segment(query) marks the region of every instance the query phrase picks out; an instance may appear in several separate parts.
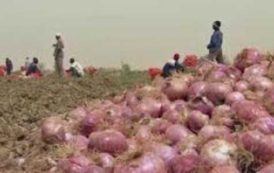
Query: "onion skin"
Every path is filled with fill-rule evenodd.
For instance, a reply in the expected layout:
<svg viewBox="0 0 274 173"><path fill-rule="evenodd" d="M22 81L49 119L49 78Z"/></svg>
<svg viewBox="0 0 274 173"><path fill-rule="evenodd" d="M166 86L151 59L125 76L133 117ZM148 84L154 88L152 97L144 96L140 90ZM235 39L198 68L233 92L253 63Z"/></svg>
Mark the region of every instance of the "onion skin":
<svg viewBox="0 0 274 173"><path fill-rule="evenodd" d="M162 92L167 95L168 98L172 101L184 98L187 96L188 88L190 85L193 78L191 75L185 75L178 78L172 78L168 80L165 81L162 86Z"/></svg>
<svg viewBox="0 0 274 173"><path fill-rule="evenodd" d="M212 140L207 143L202 147L200 155L201 157L201 168L207 172L213 168L213 167L218 166L236 165L236 160L234 160L233 155L235 156L236 155L237 147L234 143L230 143L224 140L218 139L214 140Z"/></svg>
<svg viewBox="0 0 274 173"><path fill-rule="evenodd" d="M271 80L265 77L262 77L259 76L255 77L250 77L248 81L249 81L250 84L252 89L258 91L266 91L272 88L273 88L273 84Z"/></svg>
<svg viewBox="0 0 274 173"><path fill-rule="evenodd" d="M245 96L240 92L233 92L231 93L230 93L227 95L225 101L226 99L225 103L229 105L231 105L236 102L240 101L245 100Z"/></svg>
<svg viewBox="0 0 274 173"><path fill-rule="evenodd" d="M235 84L234 89L239 92L243 92L249 90L250 86L250 84L248 82L244 81L239 81Z"/></svg>
<svg viewBox="0 0 274 173"><path fill-rule="evenodd" d="M214 125L221 126L225 126L231 129L234 125L234 119L235 113L230 106L226 105L222 105L215 107L213 111L212 116L211 123Z"/></svg>
<svg viewBox="0 0 274 173"><path fill-rule="evenodd" d="M128 148L128 144L126 139L124 135L121 133L117 131L113 130L107 130L105 131L99 132L95 132L90 135L89 140L89 147L92 149L96 149L102 152L104 152L112 154L117 153L121 153L127 150Z"/></svg>
<svg viewBox="0 0 274 173"><path fill-rule="evenodd" d="M176 124L171 126L167 129L165 134L167 139L169 139L172 144L175 144L186 137L192 133L186 128L182 125Z"/></svg>
<svg viewBox="0 0 274 173"><path fill-rule="evenodd" d="M91 163L87 158L81 155L77 156L75 156L69 157L65 159L60 160L58 164L58 167L65 173L85 173L85 172L88 168L88 167Z"/></svg>
<svg viewBox="0 0 274 173"><path fill-rule="evenodd" d="M167 171L165 167L164 161L158 156L157 155L150 152L143 154L141 157L136 160L133 161L128 164L123 165L119 165L116 167L115 168L114 173L167 173Z"/></svg>
<svg viewBox="0 0 274 173"><path fill-rule="evenodd" d="M207 85L207 83L203 81L197 81L199 82L192 83L188 90L188 99L195 99L196 97L200 97L204 95L205 94L205 90Z"/></svg>
<svg viewBox="0 0 274 173"><path fill-rule="evenodd" d="M51 144L56 143L61 143L65 141L66 137L66 132L64 124L64 122L57 117L51 117L46 119L45 119L42 124L41 131L42 139L46 142Z"/></svg>
<svg viewBox="0 0 274 173"><path fill-rule="evenodd" d="M183 121L183 118L182 113L181 115L178 111L174 110L170 110L166 112L165 112L162 117L164 119L165 119L174 124L177 123L179 123Z"/></svg>
<svg viewBox="0 0 274 173"><path fill-rule="evenodd" d="M202 142L205 143L211 140L216 139L222 138L223 139L230 140L228 141L232 140L232 136L229 129L228 128L224 126L219 126L207 125L203 127L198 134L199 137Z"/></svg>
<svg viewBox="0 0 274 173"><path fill-rule="evenodd" d="M195 133L199 132L202 128L203 127L207 124L209 123L209 119L208 115L204 114L199 111L192 111L188 117L186 121L187 126L191 131Z"/></svg>
<svg viewBox="0 0 274 173"><path fill-rule="evenodd" d="M274 149L273 140L269 137L256 130L254 131L248 131L241 134L240 134L239 138L240 142L245 149L253 154L256 160L260 162L268 162L274 159Z"/></svg>
<svg viewBox="0 0 274 173"><path fill-rule="evenodd" d="M106 173L112 173L114 166L115 166L114 161L115 161L113 157L110 154L106 153L100 153L99 156L99 165L104 169Z"/></svg>
<svg viewBox="0 0 274 173"><path fill-rule="evenodd" d="M269 113L274 114L274 105L273 107L274 103L274 87L270 89L265 93L265 95L263 97L263 101L264 105L269 112Z"/></svg>
<svg viewBox="0 0 274 173"><path fill-rule="evenodd" d="M144 143L151 140L152 135L151 130L148 126L143 126L139 127L139 128L135 136L135 137L137 141L137 142L142 143Z"/></svg>
<svg viewBox="0 0 274 173"><path fill-rule="evenodd" d="M211 100L215 105L219 105L224 103L226 96L233 91L232 87L230 85L222 83L218 83L217 82L213 83L209 83L206 88L206 94L205 94L209 100Z"/></svg>
<svg viewBox="0 0 274 173"><path fill-rule="evenodd" d="M152 133L159 134L164 134L169 127L170 126L173 124L168 121L164 119L159 118L157 119L156 119L153 121L151 127L152 125L151 129Z"/></svg>
<svg viewBox="0 0 274 173"><path fill-rule="evenodd" d="M236 168L238 167L232 166L217 166L213 168L209 173L240 173L240 171Z"/></svg>
<svg viewBox="0 0 274 173"><path fill-rule="evenodd" d="M81 122L81 127L80 132L81 134L87 137L89 136L91 132L95 131L100 123L102 122L102 121L101 117L102 119L103 112L99 111L92 111L94 112L87 113L86 117L84 118L82 124Z"/></svg>
<svg viewBox="0 0 274 173"><path fill-rule="evenodd" d="M244 101L241 101L237 102L232 105L232 109L236 112L237 117L241 120L248 123L256 121L258 118L265 117L269 116L268 112L260 105L257 103L256 102L243 100Z"/></svg>
<svg viewBox="0 0 274 173"><path fill-rule="evenodd" d="M272 173L274 169L274 164L270 164L264 167L260 170L256 173Z"/></svg>
<svg viewBox="0 0 274 173"><path fill-rule="evenodd" d="M199 157L198 153L194 150L189 150L186 152L184 152L180 155L175 157L172 161L172 173L190 173L194 172L197 168L197 166L199 163Z"/></svg>
<svg viewBox="0 0 274 173"><path fill-rule="evenodd" d="M188 106L190 109L199 111L205 114L210 115L212 114L212 110L214 109L214 104L209 100L205 97L200 97L202 98L197 97L197 98L191 101Z"/></svg>
<svg viewBox="0 0 274 173"><path fill-rule="evenodd" d="M246 70L244 69L252 65L257 64L263 60L263 57L257 49L251 48L246 48L238 55L234 61L234 66L241 70L242 71Z"/></svg>
<svg viewBox="0 0 274 173"><path fill-rule="evenodd" d="M274 117L262 117L264 118L260 118L253 124L252 125L252 129L256 129L260 131L261 132L266 135L270 135L274 134Z"/></svg>
<svg viewBox="0 0 274 173"><path fill-rule="evenodd" d="M256 64L254 65L253 65L245 69L243 76L243 79L247 80L248 79L251 77L259 76L263 76L267 74L267 67L266 65Z"/></svg>
<svg viewBox="0 0 274 173"><path fill-rule="evenodd" d="M137 106L134 111L142 117L149 116L156 118L161 116L162 112L162 103L159 101L155 99L149 98L144 98Z"/></svg>
<svg viewBox="0 0 274 173"><path fill-rule="evenodd" d="M173 173L171 172L172 164L173 163L171 163L173 159L177 156L178 156L178 155L177 151L173 148L167 145L162 144L158 144L158 143L156 144L152 144L150 147L150 151L151 151L155 154L159 156L164 162L165 163L165 167L166 167L169 173Z"/></svg>

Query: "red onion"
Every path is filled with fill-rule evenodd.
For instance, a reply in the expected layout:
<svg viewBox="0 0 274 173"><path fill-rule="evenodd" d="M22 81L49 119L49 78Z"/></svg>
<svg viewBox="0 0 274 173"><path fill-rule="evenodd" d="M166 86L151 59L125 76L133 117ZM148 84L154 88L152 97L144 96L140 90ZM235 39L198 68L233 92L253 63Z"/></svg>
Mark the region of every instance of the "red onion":
<svg viewBox="0 0 274 173"><path fill-rule="evenodd" d="M175 144L181 140L182 140L187 137L187 136L191 134L191 132L186 128L182 125L177 124L170 126L166 131L166 138L169 139L172 144Z"/></svg>
<svg viewBox="0 0 274 173"><path fill-rule="evenodd" d="M169 111L170 110L174 110L180 112L178 113L183 113L185 110L186 106L186 102L182 100L177 100L173 102L168 105L165 105L165 107L162 107L163 112Z"/></svg>
<svg viewBox="0 0 274 173"><path fill-rule="evenodd" d="M250 82L251 87L255 89L255 90L264 91L265 91L272 88L273 86L273 84L271 80L265 77L260 77L260 76L258 77L250 77L248 81Z"/></svg>
<svg viewBox="0 0 274 173"><path fill-rule="evenodd" d="M103 115L103 112L101 111L95 111L87 113L87 115L83 120L82 125L81 123L81 128L80 130L81 134L88 137L90 134L92 132L96 130L99 124L101 124Z"/></svg>
<svg viewBox="0 0 274 173"><path fill-rule="evenodd" d="M208 99L211 100L214 104L218 105L223 103L224 102L227 95L232 92L232 87L230 85L222 83L209 83L206 88L206 93L205 93Z"/></svg>
<svg viewBox="0 0 274 173"><path fill-rule="evenodd" d="M139 102L140 101L138 97L137 99L137 96L132 92L127 92L125 96L125 102L126 106L129 106L130 108L134 108Z"/></svg>
<svg viewBox="0 0 274 173"><path fill-rule="evenodd" d="M115 165L114 164L114 159L110 154L106 153L100 153L99 156L99 165L107 171L105 172L112 172L112 168L113 169Z"/></svg>
<svg viewBox="0 0 274 173"><path fill-rule="evenodd" d="M158 119L154 119L156 120L152 121L152 130L151 128L152 133L160 134L164 134L168 128L168 127L172 125L170 122L164 119L160 119L160 118Z"/></svg>
<svg viewBox="0 0 274 173"><path fill-rule="evenodd" d="M204 95L207 83L203 81L199 81L197 82L196 82L192 84L191 85L188 90L188 97L189 99L193 99L197 97L200 97Z"/></svg>
<svg viewBox="0 0 274 173"><path fill-rule="evenodd" d="M273 173L274 168L274 164L272 164L274 163L270 164L266 166L265 166L260 170L256 173Z"/></svg>
<svg viewBox="0 0 274 173"><path fill-rule="evenodd" d="M202 127L209 123L209 119L208 115L204 114L199 111L192 111L188 117L186 121L186 123L188 127L191 131L196 133L200 131Z"/></svg>
<svg viewBox="0 0 274 173"><path fill-rule="evenodd" d="M135 109L136 113L141 115L143 118L143 116L160 117L162 112L162 106L161 102L155 99L149 98L145 98L139 103L141 104L136 105L137 107Z"/></svg>
<svg viewBox="0 0 274 173"><path fill-rule="evenodd" d="M200 131L198 135L200 139L204 142L206 142L210 140L221 138L223 139L230 140L232 139L232 137L230 133L230 131L227 127L223 126L215 126L211 125L207 125L203 127Z"/></svg>
<svg viewBox="0 0 274 173"><path fill-rule="evenodd" d="M180 114L178 111L174 110L168 110L170 111L166 111L163 115L162 118L168 120L170 122L176 124L174 123L179 123L183 121L183 114Z"/></svg>
<svg viewBox="0 0 274 173"><path fill-rule="evenodd" d="M88 166L87 169L82 173L106 173L104 169L100 167L92 165L93 166Z"/></svg>
<svg viewBox="0 0 274 173"><path fill-rule="evenodd" d="M77 156L72 156L65 159L60 160L58 164L58 166L63 172L68 173L85 173L85 172L88 168L88 166L92 163L84 156L81 155Z"/></svg>
<svg viewBox="0 0 274 173"><path fill-rule="evenodd" d="M177 125L173 125L168 128L166 132L166 138L170 140L172 144L175 144L181 140L186 137L190 134L191 134L189 130L182 125L176 124Z"/></svg>
<svg viewBox="0 0 274 173"><path fill-rule="evenodd" d="M173 78L165 81L165 82L162 86L162 92L167 95L170 100L175 100L183 98L187 96L188 87L189 87L193 77L190 75L185 75L178 78Z"/></svg>
<svg viewBox="0 0 274 173"><path fill-rule="evenodd" d="M240 171L236 168L238 167L232 166L217 166L213 168L210 172L211 173L240 173Z"/></svg>
<svg viewBox="0 0 274 173"><path fill-rule="evenodd" d="M249 79L251 76L251 78L257 76L263 76L267 74L267 67L264 65L258 64L254 64L256 65L253 65L245 69L243 76L243 79Z"/></svg>
<svg viewBox="0 0 274 173"><path fill-rule="evenodd" d="M66 132L64 124L64 122L57 117L50 117L43 121L41 129L41 132L42 138L45 142L52 143L64 142L66 137L66 135L65 137Z"/></svg>
<svg viewBox="0 0 274 173"><path fill-rule="evenodd" d="M270 113L274 115L274 105L273 107L274 103L274 87L270 89L265 93L265 95L263 97L263 101L264 105L269 112Z"/></svg>
<svg viewBox="0 0 274 173"><path fill-rule="evenodd" d="M237 153L237 146L233 143L228 142L224 140L216 139L217 140L212 140L207 143L202 147L200 155L201 157L201 165L200 165L203 170L206 170L203 172L208 172L209 169L210 171L213 167L218 166L223 166L236 165L236 161L234 157Z"/></svg>
<svg viewBox="0 0 274 173"><path fill-rule="evenodd" d="M177 156L173 159L171 163L172 165L172 173L192 173L196 171L199 163L199 157L198 153L194 150L188 150L187 152L183 152L181 155Z"/></svg>
<svg viewBox="0 0 274 173"><path fill-rule="evenodd" d="M234 125L234 119L235 113L231 108L230 106L226 105L222 105L215 107L213 111L212 116L211 122L213 125L224 126L229 127L227 128L232 128Z"/></svg>
<svg viewBox="0 0 274 173"><path fill-rule="evenodd" d="M242 71L244 71L245 68L258 63L263 60L263 57L257 49L251 48L246 48L248 49L244 49L237 57L234 61L234 66L241 70Z"/></svg>
<svg viewBox="0 0 274 173"><path fill-rule="evenodd" d="M249 122L253 122L257 119L262 117L269 116L268 112L260 105L259 104L252 101L248 101L245 100L237 102L232 105L232 109L236 112L237 117L241 119L242 121Z"/></svg>
<svg viewBox="0 0 274 173"><path fill-rule="evenodd" d="M253 129L256 129L263 133L267 135L274 134L274 117L262 117L264 118L259 118L252 126Z"/></svg>
<svg viewBox="0 0 274 173"><path fill-rule="evenodd" d="M264 135L260 132L255 130L256 131L248 131L241 134L239 139L244 148L248 151L252 153L257 161L262 162L266 162L270 161L274 159L274 144L273 140L269 137Z"/></svg>
<svg viewBox="0 0 274 173"><path fill-rule="evenodd" d="M72 136L68 141L68 144L72 146L75 149L81 151L86 151L88 149L88 145L89 141L88 138L84 137L86 136L78 135L74 135L76 136Z"/></svg>
<svg viewBox="0 0 274 173"><path fill-rule="evenodd" d="M171 162L178 154L176 150L169 146L162 144L152 144L150 148L150 151L159 156L165 163L165 165L168 171L169 172L171 173L171 166L172 168Z"/></svg>
<svg viewBox="0 0 274 173"><path fill-rule="evenodd" d="M200 142L200 141L197 135L192 134L188 136L178 142L175 147L178 151L179 152L189 150L198 150L198 146Z"/></svg>
<svg viewBox="0 0 274 173"><path fill-rule="evenodd" d="M198 97L196 98L189 103L189 108L193 110L197 110L205 114L210 115L211 115L212 111L214 107L213 103L205 97Z"/></svg>
<svg viewBox="0 0 274 173"><path fill-rule="evenodd" d="M128 147L127 141L125 137L122 133L112 130L107 130L105 131L99 132L95 132L90 135L89 147L92 148L96 149L102 152L110 153L111 154L116 153L120 153L125 151L129 148Z"/></svg>
<svg viewBox="0 0 274 173"><path fill-rule="evenodd" d="M249 83L245 81L238 81L235 85L234 87L236 91L242 92L248 90L250 87Z"/></svg>
<svg viewBox="0 0 274 173"><path fill-rule="evenodd" d="M150 152L143 154L139 159L133 161L126 165L119 165L119 166L115 168L114 173L167 173L164 162L159 156Z"/></svg>
<svg viewBox="0 0 274 173"><path fill-rule="evenodd" d="M227 78L227 76L225 72L221 70L217 69L216 69L212 71L211 72L208 77L207 80L207 81L212 82L222 82L223 80L223 79Z"/></svg>
<svg viewBox="0 0 274 173"><path fill-rule="evenodd" d="M234 103L240 101L245 100L245 96L240 92L233 92L231 93L230 93L227 95L225 100L226 104L232 105Z"/></svg>

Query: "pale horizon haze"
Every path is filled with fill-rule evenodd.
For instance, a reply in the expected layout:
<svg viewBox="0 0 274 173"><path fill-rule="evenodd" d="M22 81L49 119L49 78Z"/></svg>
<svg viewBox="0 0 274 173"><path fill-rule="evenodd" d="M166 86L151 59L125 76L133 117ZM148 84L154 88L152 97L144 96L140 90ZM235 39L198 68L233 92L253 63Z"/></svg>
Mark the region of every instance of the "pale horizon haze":
<svg viewBox="0 0 274 173"><path fill-rule="evenodd" d="M221 20L223 24L222 29L224 33L224 54L231 59L244 47L256 47L264 51L274 51L274 0L268 0L169 0L51 0L0 0L1 4L0 9L0 59L2 65L6 57L10 57L17 68L24 63L26 57L37 57L49 68L53 67L53 47L55 33L61 33L65 43L65 63L67 67L69 57L75 57L83 66L92 65L99 67L120 67L121 62L127 63L133 68L144 69L151 66L162 66L175 52L179 52L182 56L189 53L193 53L201 56L207 54L206 46L212 33L211 25L214 20Z"/></svg>

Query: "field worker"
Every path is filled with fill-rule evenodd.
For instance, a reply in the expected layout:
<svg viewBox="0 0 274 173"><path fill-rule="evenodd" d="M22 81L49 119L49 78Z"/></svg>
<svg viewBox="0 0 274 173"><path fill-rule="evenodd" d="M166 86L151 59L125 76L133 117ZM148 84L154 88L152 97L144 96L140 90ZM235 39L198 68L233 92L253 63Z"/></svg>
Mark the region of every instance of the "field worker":
<svg viewBox="0 0 274 173"><path fill-rule="evenodd" d="M162 76L165 78L169 77L173 74L171 73L175 71L179 72L177 71L181 71L183 70L183 66L179 63L180 55L176 53L173 57L173 59L169 60L164 66L162 72Z"/></svg>
<svg viewBox="0 0 274 173"><path fill-rule="evenodd" d="M54 52L55 64L56 72L57 72L59 76L63 76L63 63L64 55L63 48L64 50L64 45L63 41L61 37L61 34L57 33L56 36L56 42L57 40L56 44L53 44L54 49L55 48Z"/></svg>
<svg viewBox="0 0 274 173"><path fill-rule="evenodd" d="M219 63L224 63L224 61L222 51L223 38L223 34L220 29L221 27L221 22L219 21L215 21L212 26L214 31L211 37L210 42L207 47L209 51L208 59L212 61L217 61Z"/></svg>
<svg viewBox="0 0 274 173"><path fill-rule="evenodd" d="M29 66L31 63L29 57L26 57L25 64L25 69L27 70Z"/></svg>
<svg viewBox="0 0 274 173"><path fill-rule="evenodd" d="M33 61L28 67L27 71L26 72L26 76L28 76L34 74L40 73L40 71L38 67L38 62L39 64L38 58L34 57L33 60Z"/></svg>
<svg viewBox="0 0 274 173"><path fill-rule="evenodd" d="M13 69L13 65L12 61L8 58L6 58L6 63L5 61L6 65L6 69L7 75L10 75Z"/></svg>
<svg viewBox="0 0 274 173"><path fill-rule="evenodd" d="M70 69L67 71L70 72L72 77L80 77L84 76L84 71L82 66L77 61L76 62L74 58L71 58L70 61L70 65L71 63Z"/></svg>

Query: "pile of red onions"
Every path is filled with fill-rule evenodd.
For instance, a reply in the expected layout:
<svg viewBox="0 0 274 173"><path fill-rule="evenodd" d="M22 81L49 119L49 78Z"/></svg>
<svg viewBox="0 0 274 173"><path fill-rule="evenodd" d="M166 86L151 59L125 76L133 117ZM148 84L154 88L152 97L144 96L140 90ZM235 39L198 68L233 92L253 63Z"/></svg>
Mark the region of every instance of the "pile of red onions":
<svg viewBox="0 0 274 173"><path fill-rule="evenodd" d="M51 117L44 120L41 125L41 137L48 144L55 144L64 149L72 148L70 154L59 160L58 169L65 173L236 173L247 172L270 173L274 172L274 89L273 82L269 75L268 62L258 50L249 48L242 51L235 60L233 65L220 65L206 61L201 62L195 69L195 75L189 74L179 74L173 77L156 81L153 86L146 86L126 91L121 95L109 100L100 100L84 106L80 106L69 112L67 117Z"/></svg>

